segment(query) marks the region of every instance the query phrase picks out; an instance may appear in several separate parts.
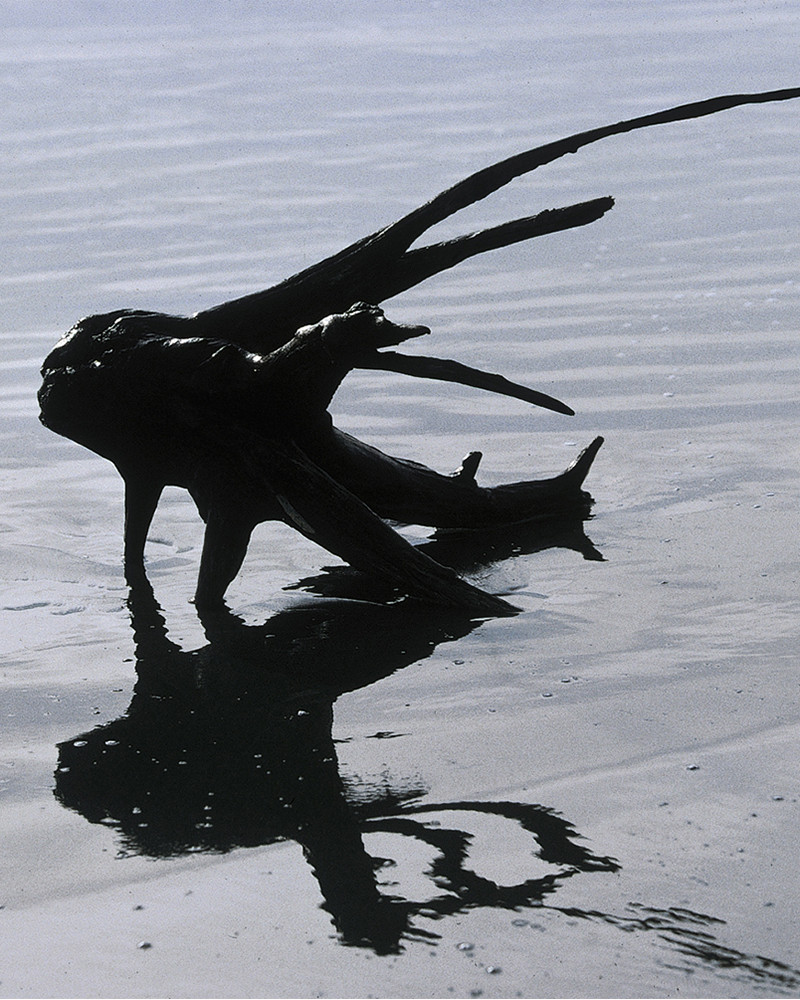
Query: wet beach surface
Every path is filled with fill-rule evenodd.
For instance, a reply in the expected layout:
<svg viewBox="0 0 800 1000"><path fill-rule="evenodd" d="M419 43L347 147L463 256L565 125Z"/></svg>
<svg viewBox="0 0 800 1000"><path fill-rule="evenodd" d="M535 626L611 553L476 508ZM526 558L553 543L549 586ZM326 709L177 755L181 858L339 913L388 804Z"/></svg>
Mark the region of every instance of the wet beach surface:
<svg viewBox="0 0 800 1000"><path fill-rule="evenodd" d="M202 627L191 604L203 527L187 495L170 489L158 509L147 552L156 601L129 606L121 570L122 482L111 465L39 426L36 398L41 360L78 317L126 306L186 314L271 284L396 218L474 170L535 145L605 123L713 95L797 85L797 13L789 3L648 5L484 3L355 3L271 5L173 3L159 24L145 3L103 14L83 4L7 3L0 15L3 105L0 438L1 709L0 778L0 996L403 996L800 996L797 857L800 840L797 497L800 102L750 107L606 140L523 178L431 233L440 239L545 209L611 193L617 205L597 224L479 257L385 304L389 318L432 327L423 350L497 372L568 401L572 419L471 390L380 372L353 372L333 402L337 425L385 450L448 471L478 448L483 484L555 475L598 433L607 438L587 482L596 504L587 524L437 545L476 583L523 608L518 618L483 622L382 599L377 590L285 526L261 525L228 599L232 615Z"/></svg>

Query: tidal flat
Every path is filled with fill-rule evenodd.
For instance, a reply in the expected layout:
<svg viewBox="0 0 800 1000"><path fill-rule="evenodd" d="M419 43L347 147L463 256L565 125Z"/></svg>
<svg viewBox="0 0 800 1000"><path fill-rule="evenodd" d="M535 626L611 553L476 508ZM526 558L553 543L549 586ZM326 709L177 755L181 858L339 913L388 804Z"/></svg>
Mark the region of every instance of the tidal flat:
<svg viewBox="0 0 800 1000"><path fill-rule="evenodd" d="M0 997L799 997L800 706L798 569L800 232L800 101L760 105L608 139L526 176L439 228L442 239L556 206L612 194L616 206L598 223L486 254L383 304L390 319L432 328L423 350L502 374L565 400L577 413L571 418L472 390L375 371L352 372L333 401L336 425L388 452L452 471L470 450L484 452L478 480L487 484L558 474L598 433L606 439L585 485L596 501L587 523L456 545L449 553L471 581L523 609L515 618L478 621L390 599L284 525L262 524L228 596L231 619L209 633L191 605L203 526L187 494L168 489L149 535L147 568L157 603L131 612L122 572L122 483L113 466L38 424L40 361L80 316L126 307L187 314L268 286L390 222L483 165L581 130L710 96L796 86L799 13L792 3L677 3L365 2L107 4L9 0L1 9L3 266L0 275L0 714Z"/></svg>

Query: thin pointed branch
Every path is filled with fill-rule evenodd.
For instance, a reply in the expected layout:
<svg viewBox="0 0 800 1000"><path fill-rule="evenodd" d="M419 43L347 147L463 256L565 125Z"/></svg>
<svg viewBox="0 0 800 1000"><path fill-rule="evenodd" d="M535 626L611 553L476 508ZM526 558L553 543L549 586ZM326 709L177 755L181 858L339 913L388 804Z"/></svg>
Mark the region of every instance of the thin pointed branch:
<svg viewBox="0 0 800 1000"><path fill-rule="evenodd" d="M449 269L470 257L537 237L586 225L598 220L613 207L614 201L612 197L604 197L562 208L545 210L533 216L523 218L446 241L407 251L383 277L382 283L378 286L373 277L371 285L380 295L380 302L418 284L437 273Z"/></svg>
<svg viewBox="0 0 800 1000"><path fill-rule="evenodd" d="M566 415L574 415L574 411L568 405L553 397L510 381L501 375L487 373L454 361L422 356L411 356L389 351L382 351L359 358L355 367L392 371L416 377L457 383L518 399Z"/></svg>

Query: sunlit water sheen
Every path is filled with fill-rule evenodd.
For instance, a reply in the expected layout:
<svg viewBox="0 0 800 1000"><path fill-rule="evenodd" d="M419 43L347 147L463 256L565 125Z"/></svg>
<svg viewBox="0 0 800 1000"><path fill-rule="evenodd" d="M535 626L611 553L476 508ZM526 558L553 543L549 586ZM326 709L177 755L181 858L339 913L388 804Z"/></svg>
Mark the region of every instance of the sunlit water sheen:
<svg viewBox="0 0 800 1000"><path fill-rule="evenodd" d="M0 488L3 727L0 792L2 922L20 960L0 973L3 995L264 995L263 962L270 964L270 995L498 996L797 995L798 703L797 639L798 333L800 218L800 102L758 106L606 140L523 178L434 231L435 239L608 193L617 205L600 223L477 258L385 305L390 317L432 327L422 350L499 372L569 401L577 415L568 419L509 400L378 372L353 373L333 404L338 425L386 449L449 471L472 449L483 450L482 482L556 474L599 432L607 437L588 482L597 504L588 531L605 563L558 548L502 562L475 578L524 608L518 619L488 623L385 679L336 701L334 734L340 768L357 802L385 785L415 790L424 803L517 801L560 812L597 855L617 858L621 872L583 871L564 880L541 908L477 906L456 917L415 921L439 943L408 942L400 959L372 959L337 945L318 888L298 852L278 845L151 863L135 855L116 861L117 833L62 808L52 796L57 744L123 715L136 678L121 569L121 485L113 467L39 427L35 395L41 358L79 316L126 306L186 314L268 285L398 217L470 172L528 147L596 125L716 94L798 85L798 13L792 3L364 3L106 5L9 1L0 12L2 263L0 270ZM196 574L202 527L187 497L168 491L153 526L148 565L174 641L186 651L206 643L188 600ZM283 527L262 526L229 598L250 624L301 599L287 587L336 561ZM447 811L430 816L474 834L474 867L498 885L565 870L527 857L518 825ZM409 899L434 894L428 845L379 830L366 839L371 852L399 851L397 885L383 869L381 886ZM152 936L146 957L134 946ZM191 891L198 909L180 908Z"/></svg>

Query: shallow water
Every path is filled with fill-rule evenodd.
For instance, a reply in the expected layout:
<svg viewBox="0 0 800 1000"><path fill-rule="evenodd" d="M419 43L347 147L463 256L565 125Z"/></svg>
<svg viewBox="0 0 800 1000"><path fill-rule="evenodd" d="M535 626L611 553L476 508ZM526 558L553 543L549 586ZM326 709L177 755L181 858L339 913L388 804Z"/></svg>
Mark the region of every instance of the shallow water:
<svg viewBox="0 0 800 1000"><path fill-rule="evenodd" d="M2 696L0 918L9 947L0 965L3 996L798 996L800 952L796 935L800 709L797 663L798 295L800 103L762 105L606 140L521 179L441 228L441 237L610 192L617 204L601 222L471 260L386 304L389 317L431 326L430 349L565 398L577 412L571 419L479 393L372 372L353 373L334 401L337 424L384 449L447 470L479 448L483 483L556 474L599 432L607 438L587 483L597 503L586 531L605 561L582 559L579 536L529 540L519 555L473 570L471 578L524 608L519 618L479 624L329 596L366 594L328 555L284 528L262 525L228 601L244 623L207 638L189 603L202 541L199 517L180 490L165 495L150 537L148 570L164 615L140 608L136 647L121 572L121 483L111 466L37 424L38 364L78 316L126 306L186 314L274 282L392 220L475 169L528 147L596 125L715 94L797 85L797 12L792 4L647 4L363 3L269 5L172 3L155 23L149 3L110 8L11 1L0 12L3 240L0 525ZM190 695L202 674L210 697Z"/></svg>

